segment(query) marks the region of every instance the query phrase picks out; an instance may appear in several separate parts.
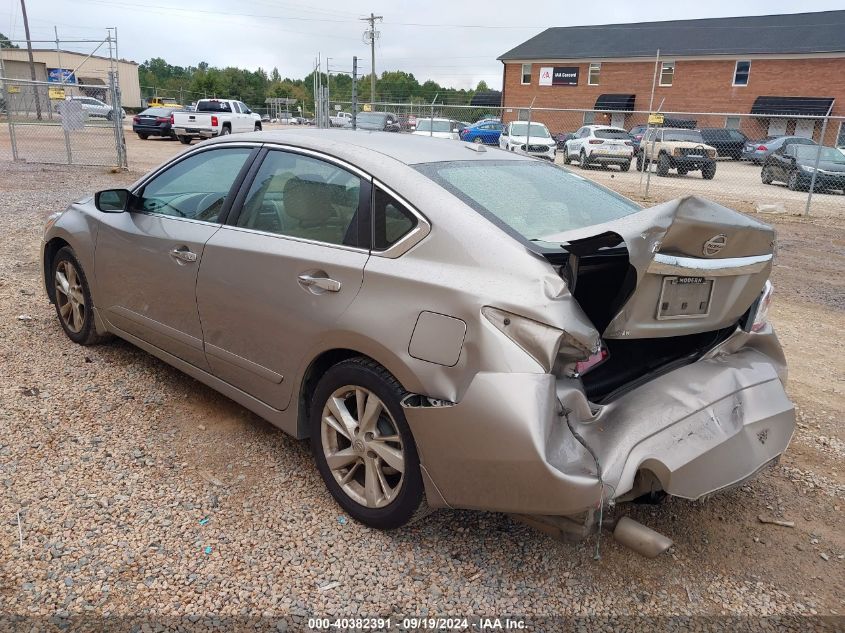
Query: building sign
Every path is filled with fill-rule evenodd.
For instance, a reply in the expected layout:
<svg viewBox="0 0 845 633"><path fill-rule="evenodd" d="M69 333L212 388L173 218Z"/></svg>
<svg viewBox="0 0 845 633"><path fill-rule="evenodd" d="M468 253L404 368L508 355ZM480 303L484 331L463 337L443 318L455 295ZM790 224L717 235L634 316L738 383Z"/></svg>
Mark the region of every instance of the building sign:
<svg viewBox="0 0 845 633"><path fill-rule="evenodd" d="M650 113L648 119L648 125L663 125L664 121L664 115L661 113Z"/></svg>
<svg viewBox="0 0 845 633"><path fill-rule="evenodd" d="M64 88L60 88L48 87L48 95L49 99L54 100L64 100L66 97L65 90Z"/></svg>
<svg viewBox="0 0 845 633"><path fill-rule="evenodd" d="M579 78L579 67L576 66L572 67L540 67L539 86L577 86Z"/></svg>
<svg viewBox="0 0 845 633"><path fill-rule="evenodd" d="M77 83L75 75L71 70L59 68L48 68L48 82L57 83Z"/></svg>

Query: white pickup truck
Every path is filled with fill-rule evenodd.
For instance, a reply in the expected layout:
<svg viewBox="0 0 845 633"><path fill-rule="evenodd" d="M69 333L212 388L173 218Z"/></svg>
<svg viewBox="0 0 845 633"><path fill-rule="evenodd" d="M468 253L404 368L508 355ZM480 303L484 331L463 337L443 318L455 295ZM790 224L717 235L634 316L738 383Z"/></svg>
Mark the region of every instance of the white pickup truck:
<svg viewBox="0 0 845 633"><path fill-rule="evenodd" d="M347 124L351 125L352 117L351 113L343 112L338 112L334 115L330 115L330 121L332 127L343 127L347 125Z"/></svg>
<svg viewBox="0 0 845 633"><path fill-rule="evenodd" d="M257 131L261 131L261 121L256 119L250 109L243 103L236 100L214 99L203 99L198 101L194 111L177 111L173 112L172 130L180 141L185 144L189 144L195 138L205 139L227 134Z"/></svg>

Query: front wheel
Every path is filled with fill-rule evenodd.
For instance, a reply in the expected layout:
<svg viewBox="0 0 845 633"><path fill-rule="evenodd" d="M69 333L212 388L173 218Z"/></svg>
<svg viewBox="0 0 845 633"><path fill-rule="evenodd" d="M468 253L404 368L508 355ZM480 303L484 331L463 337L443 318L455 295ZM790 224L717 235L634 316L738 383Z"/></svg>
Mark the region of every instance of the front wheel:
<svg viewBox="0 0 845 633"><path fill-rule="evenodd" d="M411 521L423 507L423 485L418 454L400 402L406 392L392 375L374 361L362 358L353 358L341 362L329 369L317 384L310 406L310 431L312 452L323 480L337 503L353 518L373 528L390 529L401 527Z"/></svg>
<svg viewBox="0 0 845 633"><path fill-rule="evenodd" d="M177 136L178 140L183 144L189 145L191 142L192 138L189 136Z"/></svg>
<svg viewBox="0 0 845 633"><path fill-rule="evenodd" d="M716 164L714 163L712 164L706 165L702 167L702 177L707 180L711 180L715 177L716 171Z"/></svg>
<svg viewBox="0 0 845 633"><path fill-rule="evenodd" d="M774 179L773 176L772 171L770 166L764 165L761 172L761 179L762 183L768 185L772 183Z"/></svg>
<svg viewBox="0 0 845 633"><path fill-rule="evenodd" d="M480 145L484 143L483 139L480 137L476 137L472 142L476 144Z"/></svg>
<svg viewBox="0 0 845 633"><path fill-rule="evenodd" d="M93 303L85 274L72 249L67 246L60 249L53 259L51 270L53 286L53 297L56 310L60 323L67 336L75 343L83 345L91 345L99 343L109 338L97 333L94 322Z"/></svg>
<svg viewBox="0 0 845 633"><path fill-rule="evenodd" d="M787 185L788 189L792 191L796 191L800 189L800 177L797 171L794 170L789 173L787 180Z"/></svg>

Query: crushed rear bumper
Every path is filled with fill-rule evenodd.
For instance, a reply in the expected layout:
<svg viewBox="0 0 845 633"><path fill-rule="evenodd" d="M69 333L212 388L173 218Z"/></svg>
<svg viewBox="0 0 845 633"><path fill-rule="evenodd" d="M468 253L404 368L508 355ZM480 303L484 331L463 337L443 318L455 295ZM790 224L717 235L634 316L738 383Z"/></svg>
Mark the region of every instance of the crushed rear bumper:
<svg viewBox="0 0 845 633"><path fill-rule="evenodd" d="M783 388L784 360L774 333L743 335L727 341L705 359L666 373L602 406L589 403L575 380L557 378L550 374L477 373L460 402L451 406L405 406L405 413L419 449L430 504L525 514L573 515L597 506L602 500L621 497L632 490L637 472L644 468L654 474L669 494L695 499L738 484L778 457L786 449L794 430L794 409Z"/></svg>

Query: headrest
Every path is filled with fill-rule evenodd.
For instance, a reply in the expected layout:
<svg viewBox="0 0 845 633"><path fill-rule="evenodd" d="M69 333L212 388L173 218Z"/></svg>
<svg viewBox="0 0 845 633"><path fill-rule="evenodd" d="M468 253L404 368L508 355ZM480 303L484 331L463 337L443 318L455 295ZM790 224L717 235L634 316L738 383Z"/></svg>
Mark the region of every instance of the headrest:
<svg viewBox="0 0 845 633"><path fill-rule="evenodd" d="M334 215L334 211L331 204L328 188L319 176L306 175L302 177L296 176L289 179L284 187L283 200L284 208L287 215L294 219L314 223L322 222Z"/></svg>

